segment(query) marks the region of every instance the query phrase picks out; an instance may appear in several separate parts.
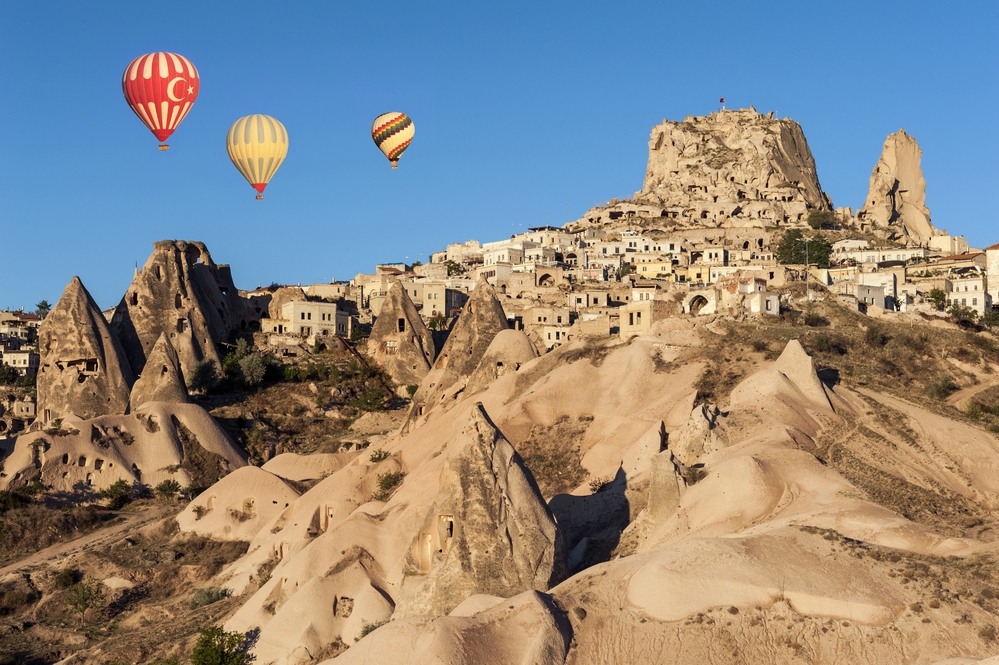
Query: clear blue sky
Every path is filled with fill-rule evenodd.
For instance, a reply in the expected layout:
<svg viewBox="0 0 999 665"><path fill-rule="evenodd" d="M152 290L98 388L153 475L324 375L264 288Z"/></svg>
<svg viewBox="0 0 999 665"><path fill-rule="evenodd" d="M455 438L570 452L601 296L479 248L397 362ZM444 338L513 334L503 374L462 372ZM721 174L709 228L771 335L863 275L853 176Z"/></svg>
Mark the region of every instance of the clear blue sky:
<svg viewBox="0 0 999 665"><path fill-rule="evenodd" d="M0 21L0 57L6 66L0 101L0 306L32 308L43 297L54 303L71 277L78 274L103 308L117 303L156 239L197 239L206 242L217 262L231 264L237 286L346 279L381 262L423 259L452 241L499 239L531 225L559 224L612 197L628 197L643 184L649 128L661 120L711 112L722 95L730 108L750 106L801 122L817 162L821 183L837 206L860 206L885 136L903 126L922 146L933 223L978 245L999 241L993 208L997 181L999 2L614 2L532 3L190 2L5 2ZM201 96L164 153L126 105L120 90L120 74L133 57L157 49L180 52L194 61L202 76ZM231 122L250 113L272 114L284 123L290 134L289 156L260 203L227 158L223 140ZM367 133L374 116L389 110L411 114L417 127L415 141L393 172Z"/></svg>

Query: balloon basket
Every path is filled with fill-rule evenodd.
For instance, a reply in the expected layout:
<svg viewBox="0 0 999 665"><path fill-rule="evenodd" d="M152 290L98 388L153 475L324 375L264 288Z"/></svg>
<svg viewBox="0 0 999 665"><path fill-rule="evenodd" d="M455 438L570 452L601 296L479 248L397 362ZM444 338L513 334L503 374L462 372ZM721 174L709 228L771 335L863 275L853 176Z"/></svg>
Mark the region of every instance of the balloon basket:
<svg viewBox="0 0 999 665"><path fill-rule="evenodd" d="M161 151L165 151L169 150L169 145L167 144L162 144L157 147Z"/></svg>
<svg viewBox="0 0 999 665"><path fill-rule="evenodd" d="M397 169L398 167L398 166L397 162L392 162L391 164L391 168L393 169Z"/></svg>
<svg viewBox="0 0 999 665"><path fill-rule="evenodd" d="M257 200L263 200L264 198L265 197L261 194L257 194L255 198Z"/></svg>

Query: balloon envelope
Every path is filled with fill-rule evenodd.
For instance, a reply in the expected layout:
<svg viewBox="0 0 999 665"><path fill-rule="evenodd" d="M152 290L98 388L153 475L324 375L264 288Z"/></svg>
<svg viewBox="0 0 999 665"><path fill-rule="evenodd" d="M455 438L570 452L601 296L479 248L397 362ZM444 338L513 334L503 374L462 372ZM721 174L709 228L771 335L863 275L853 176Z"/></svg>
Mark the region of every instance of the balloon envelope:
<svg viewBox="0 0 999 665"><path fill-rule="evenodd" d="M122 89L127 102L138 117L152 132L161 143L167 140L187 114L197 99L200 88L200 76L192 62L180 54L165 52L156 52L143 55L133 60L124 71L122 81Z"/></svg>
<svg viewBox="0 0 999 665"><path fill-rule="evenodd" d="M230 128L226 139L228 153L234 165L260 195L286 157L288 148L288 134L282 123L270 116L255 114L238 119Z"/></svg>
<svg viewBox="0 0 999 665"><path fill-rule="evenodd" d="M415 133L415 126L412 120L406 114L398 112L389 112L376 117L372 126L372 137L376 145L390 161L392 168L397 168L398 159L409 146Z"/></svg>

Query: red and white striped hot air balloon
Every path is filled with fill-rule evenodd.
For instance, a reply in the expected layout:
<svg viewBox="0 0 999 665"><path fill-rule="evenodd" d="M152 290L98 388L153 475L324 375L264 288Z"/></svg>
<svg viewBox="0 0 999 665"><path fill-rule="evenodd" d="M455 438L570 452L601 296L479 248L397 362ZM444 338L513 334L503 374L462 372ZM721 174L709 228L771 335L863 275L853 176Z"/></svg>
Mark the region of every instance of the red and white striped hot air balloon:
<svg viewBox="0 0 999 665"><path fill-rule="evenodd" d="M200 89L200 76L191 61L179 54L167 52L156 52L143 55L133 60L125 70L122 80L122 89L127 102L139 118L152 132L161 143L160 150L165 150L170 147L164 143L185 117L196 100Z"/></svg>

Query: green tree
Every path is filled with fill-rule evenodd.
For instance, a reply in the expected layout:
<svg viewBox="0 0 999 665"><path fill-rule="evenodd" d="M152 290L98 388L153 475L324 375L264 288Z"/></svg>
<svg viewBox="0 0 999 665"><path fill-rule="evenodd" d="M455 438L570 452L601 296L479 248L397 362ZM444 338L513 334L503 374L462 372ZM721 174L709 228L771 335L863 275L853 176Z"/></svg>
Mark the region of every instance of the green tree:
<svg viewBox="0 0 999 665"><path fill-rule="evenodd" d="M929 293L926 299L932 304L937 311L943 311L946 301L946 294L942 289L934 288Z"/></svg>
<svg viewBox="0 0 999 665"><path fill-rule="evenodd" d="M16 369L7 364L0 361L0 385L12 385L18 382L21 377L20 376Z"/></svg>
<svg viewBox="0 0 999 665"><path fill-rule="evenodd" d="M256 386L262 383L267 370L267 366L263 357L259 354L254 353L246 356L239 361L240 372L245 383L249 386Z"/></svg>
<svg viewBox="0 0 999 665"><path fill-rule="evenodd" d="M201 629L195 646L191 656L191 665L243 665L247 662L246 645L246 639L244 635L238 632L227 632L220 626L210 626Z"/></svg>
<svg viewBox="0 0 999 665"><path fill-rule="evenodd" d="M835 225L836 220L835 215L832 211L824 210L816 210L808 214L807 223L813 229L817 229L830 228Z"/></svg>
<svg viewBox="0 0 999 665"><path fill-rule="evenodd" d="M104 586L102 582L93 578L86 578L69 588L66 598L66 604L74 611L80 614L81 620L81 626L84 625L85 617L88 610L102 606L105 598Z"/></svg>
<svg viewBox="0 0 999 665"><path fill-rule="evenodd" d="M35 314L41 318L44 319L52 309L52 305L46 300L44 299L36 304Z"/></svg>
<svg viewBox="0 0 999 665"><path fill-rule="evenodd" d="M120 479L107 488L99 491L102 497L108 500L108 508L115 510L119 510L130 501L131 487L129 483L124 479Z"/></svg>
<svg viewBox="0 0 999 665"><path fill-rule="evenodd" d="M955 302L946 312L960 322L968 322L972 323L976 321L978 315L976 311L970 307L963 305L961 305Z"/></svg>
<svg viewBox="0 0 999 665"><path fill-rule="evenodd" d="M628 275L632 274L636 272L636 265L629 263L624 263L616 272L618 279L621 279Z"/></svg>
<svg viewBox="0 0 999 665"><path fill-rule="evenodd" d="M981 318L980 323L990 329L999 326L999 311L990 308Z"/></svg>
<svg viewBox="0 0 999 665"><path fill-rule="evenodd" d="M810 265L817 265L821 268L828 268L830 264L830 257L832 253L832 248L829 242L818 232L810 237L806 236L800 229L791 229L782 236L777 246L775 254L779 263L787 265L806 264L806 238L807 240L807 260Z"/></svg>
<svg viewBox="0 0 999 665"><path fill-rule="evenodd" d="M188 387L191 391L198 393L204 393L210 390L217 384L218 378L218 373L215 361L211 359L206 359L196 363L187 381Z"/></svg>
<svg viewBox="0 0 999 665"><path fill-rule="evenodd" d="M448 276L463 274L465 271L464 267L460 264L452 260L447 260L442 263L446 267Z"/></svg>

